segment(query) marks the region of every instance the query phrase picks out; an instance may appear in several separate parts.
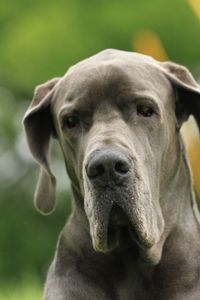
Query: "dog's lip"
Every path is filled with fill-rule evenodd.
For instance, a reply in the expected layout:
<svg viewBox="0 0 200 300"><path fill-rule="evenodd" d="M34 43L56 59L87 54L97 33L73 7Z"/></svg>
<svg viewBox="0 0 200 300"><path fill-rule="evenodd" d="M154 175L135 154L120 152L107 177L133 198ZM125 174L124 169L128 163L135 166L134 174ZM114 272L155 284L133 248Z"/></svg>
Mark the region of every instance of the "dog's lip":
<svg viewBox="0 0 200 300"><path fill-rule="evenodd" d="M136 226L133 225L126 214L123 210L123 209L116 205L113 205L113 207L111 210L108 228L108 233L109 231L114 232L120 232L121 229L125 230L128 232L131 239L134 242L140 247L143 247L148 246L141 238L138 233L136 229ZM109 238L108 241L109 243Z"/></svg>
<svg viewBox="0 0 200 300"><path fill-rule="evenodd" d="M104 253L112 251L118 247L121 239L121 234L123 230L129 231L129 226L131 226L131 225L125 213L120 207L115 204L114 204L111 210L107 227L105 238L99 242L95 248L97 251L104 252Z"/></svg>
<svg viewBox="0 0 200 300"><path fill-rule="evenodd" d="M115 249L119 246L121 246L124 248L129 247L130 243L132 246L132 243L139 246L137 247L141 248L142 245L137 233L136 232L134 228L129 224L130 225L120 224L115 224L109 223L108 227L107 236L107 250L104 252L109 252ZM125 240L125 245L124 243Z"/></svg>

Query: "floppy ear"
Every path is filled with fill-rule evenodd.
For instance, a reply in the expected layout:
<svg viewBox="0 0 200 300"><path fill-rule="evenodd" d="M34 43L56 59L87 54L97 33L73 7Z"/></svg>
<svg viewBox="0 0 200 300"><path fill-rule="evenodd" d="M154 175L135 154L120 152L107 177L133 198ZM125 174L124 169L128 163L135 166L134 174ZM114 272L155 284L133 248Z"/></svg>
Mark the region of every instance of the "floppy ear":
<svg viewBox="0 0 200 300"><path fill-rule="evenodd" d="M160 63L162 67L164 72L175 88L177 97L176 106L176 111L177 119L180 126L187 118L191 113L195 118L200 130L200 87L197 83L188 69L180 65L170 62L163 62L165 63Z"/></svg>
<svg viewBox="0 0 200 300"><path fill-rule="evenodd" d="M48 153L49 155L50 140L54 130L52 117L50 111L50 103L54 90L55 85L59 80L59 78L54 78L41 85L37 86L35 90L32 102L25 115L23 121L29 147L32 154L40 166L40 172L39 177L36 188L34 198L34 203L36 208L41 212L45 214L51 213L55 206L55 196L56 180L50 169L49 162Z"/></svg>

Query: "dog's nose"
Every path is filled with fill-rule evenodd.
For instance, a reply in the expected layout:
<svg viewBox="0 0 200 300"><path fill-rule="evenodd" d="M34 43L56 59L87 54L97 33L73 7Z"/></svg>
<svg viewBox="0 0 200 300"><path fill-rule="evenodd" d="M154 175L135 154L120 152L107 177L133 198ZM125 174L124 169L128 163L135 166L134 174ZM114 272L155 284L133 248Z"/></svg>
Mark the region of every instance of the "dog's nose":
<svg viewBox="0 0 200 300"><path fill-rule="evenodd" d="M119 179L125 176L129 172L130 168L130 163L128 159L125 154L120 151L116 150L108 150L104 150L96 151L93 153L91 155L86 166L86 173L90 180L100 179L101 181L105 181L111 179Z"/></svg>

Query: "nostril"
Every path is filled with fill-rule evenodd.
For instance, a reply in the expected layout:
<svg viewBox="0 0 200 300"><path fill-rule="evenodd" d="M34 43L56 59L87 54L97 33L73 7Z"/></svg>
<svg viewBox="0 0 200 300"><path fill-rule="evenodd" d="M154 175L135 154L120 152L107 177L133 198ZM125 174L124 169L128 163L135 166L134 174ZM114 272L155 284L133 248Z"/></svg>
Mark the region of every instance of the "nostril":
<svg viewBox="0 0 200 300"><path fill-rule="evenodd" d="M116 162L115 166L115 170L116 172L126 174L129 170L129 164L127 162L123 161L120 161Z"/></svg>
<svg viewBox="0 0 200 300"><path fill-rule="evenodd" d="M95 166L92 166L88 169L87 174L89 178L94 178L102 175L105 171L105 169L103 165L99 164Z"/></svg>
<svg viewBox="0 0 200 300"><path fill-rule="evenodd" d="M103 165L97 165L95 168L95 170L93 176L94 177L102 175L105 171L105 169Z"/></svg>

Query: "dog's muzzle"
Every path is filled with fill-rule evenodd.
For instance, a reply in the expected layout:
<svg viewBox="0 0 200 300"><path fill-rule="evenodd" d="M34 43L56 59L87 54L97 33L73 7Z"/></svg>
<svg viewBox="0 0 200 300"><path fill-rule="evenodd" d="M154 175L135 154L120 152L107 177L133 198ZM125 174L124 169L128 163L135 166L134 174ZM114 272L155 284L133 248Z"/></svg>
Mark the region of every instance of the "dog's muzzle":
<svg viewBox="0 0 200 300"><path fill-rule="evenodd" d="M157 242L163 230L163 224L161 212L155 212L148 186L140 173L137 160L130 159L128 155L118 148L97 150L91 153L87 160L84 171L86 175L84 182L84 207L88 219L93 246L96 251L106 252L115 248L119 243L119 235L122 227L128 229L131 235L131 239L135 241L144 247L150 247Z"/></svg>
<svg viewBox="0 0 200 300"><path fill-rule="evenodd" d="M87 180L89 188L89 192L85 200L85 208L90 224L90 231L94 247L97 251L101 251L105 252L110 250L116 246L118 230L115 230L128 225L128 218L122 209L119 204L120 200L120 195L122 199L124 196L119 194L123 192L123 186L130 176L131 167L131 163L127 155L120 150L111 148L109 149L95 150L89 157L85 169L87 176Z"/></svg>

